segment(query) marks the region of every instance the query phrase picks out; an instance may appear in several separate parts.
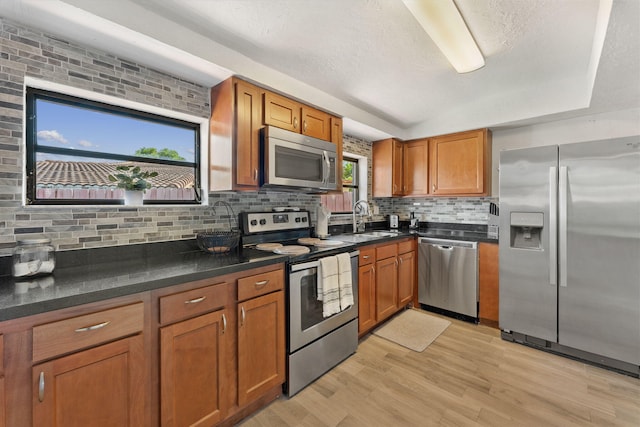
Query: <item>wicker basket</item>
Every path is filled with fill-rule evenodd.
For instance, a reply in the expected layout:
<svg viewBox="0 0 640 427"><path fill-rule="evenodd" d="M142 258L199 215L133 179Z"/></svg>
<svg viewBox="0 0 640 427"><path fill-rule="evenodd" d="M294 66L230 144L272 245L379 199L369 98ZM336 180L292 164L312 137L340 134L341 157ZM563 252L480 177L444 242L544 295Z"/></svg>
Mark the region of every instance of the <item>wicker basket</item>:
<svg viewBox="0 0 640 427"><path fill-rule="evenodd" d="M237 231L215 231L213 232L206 232L198 233L196 237L197 243L200 249L209 253L226 253L235 249L238 245L240 237L240 233Z"/></svg>
<svg viewBox="0 0 640 427"><path fill-rule="evenodd" d="M213 209L215 214L215 207L219 205L224 205L227 211L230 231L215 231L198 233L196 236L197 243L200 249L208 253L217 254L222 254L227 253L233 250L238 246L241 234L237 226L237 219L236 218L232 208L227 202L219 201L214 204ZM236 226L235 228L231 218L236 222Z"/></svg>

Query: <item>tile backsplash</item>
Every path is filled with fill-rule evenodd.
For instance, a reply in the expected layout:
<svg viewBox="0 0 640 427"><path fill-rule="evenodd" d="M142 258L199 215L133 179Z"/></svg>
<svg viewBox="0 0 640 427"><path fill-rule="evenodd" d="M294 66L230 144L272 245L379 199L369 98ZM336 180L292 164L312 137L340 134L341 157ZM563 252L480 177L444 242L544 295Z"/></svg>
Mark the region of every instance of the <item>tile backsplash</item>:
<svg viewBox="0 0 640 427"><path fill-rule="evenodd" d="M155 206L132 208L119 206L83 207L22 206L24 145L23 138L24 78L28 76L202 117L209 117L209 89L102 51L62 40L0 17L0 108L0 250L0 256L10 255L18 239L49 237L58 250L113 246L193 238L198 231L229 229L227 209L212 206L219 200L232 204L235 213L248 210L267 210L279 206L296 206L310 210L313 223L320 196L295 193L267 192L210 194L209 206ZM395 212L408 217L410 211L415 210L419 217L427 221L486 223L490 198L423 198L419 199L369 199L379 212L376 220ZM368 157L368 194L371 194L371 142L344 135L344 151Z"/></svg>

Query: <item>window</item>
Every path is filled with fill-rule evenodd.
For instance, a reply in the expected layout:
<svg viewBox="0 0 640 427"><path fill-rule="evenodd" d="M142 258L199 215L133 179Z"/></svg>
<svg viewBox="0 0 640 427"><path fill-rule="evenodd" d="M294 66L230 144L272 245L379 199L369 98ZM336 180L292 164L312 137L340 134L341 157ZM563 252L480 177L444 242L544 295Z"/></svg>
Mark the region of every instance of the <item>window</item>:
<svg viewBox="0 0 640 427"><path fill-rule="evenodd" d="M343 192L340 194L329 194L321 196L321 204L334 214L345 213L351 213L356 202L362 199L367 200L367 161L366 157L353 154L343 153L343 163L342 186Z"/></svg>
<svg viewBox="0 0 640 427"><path fill-rule="evenodd" d="M116 167L123 166L137 167L153 174L147 181L151 187L145 191L144 204L163 203L200 203L200 141L201 123L187 121L36 88L28 88L26 102L27 113L26 152L26 166L27 170L26 193L28 204L123 204L124 191L108 177L119 173Z"/></svg>

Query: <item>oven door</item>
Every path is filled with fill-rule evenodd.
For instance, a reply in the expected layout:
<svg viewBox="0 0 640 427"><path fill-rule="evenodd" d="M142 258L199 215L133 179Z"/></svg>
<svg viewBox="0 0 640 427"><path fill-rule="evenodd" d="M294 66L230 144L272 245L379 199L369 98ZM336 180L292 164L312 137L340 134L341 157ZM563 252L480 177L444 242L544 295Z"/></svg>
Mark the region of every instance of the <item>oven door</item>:
<svg viewBox="0 0 640 427"><path fill-rule="evenodd" d="M299 349L354 319L358 317L358 251L350 252L351 262L352 282L354 301L354 305L342 311L327 318L323 317L322 302L317 300L317 289L319 260L290 265L289 284L289 354Z"/></svg>

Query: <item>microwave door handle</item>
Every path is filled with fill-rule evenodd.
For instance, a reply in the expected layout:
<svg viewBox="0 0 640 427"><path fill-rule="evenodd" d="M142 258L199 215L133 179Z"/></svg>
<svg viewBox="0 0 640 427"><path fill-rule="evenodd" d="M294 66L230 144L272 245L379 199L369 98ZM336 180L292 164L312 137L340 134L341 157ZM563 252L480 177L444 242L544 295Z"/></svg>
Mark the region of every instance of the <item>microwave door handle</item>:
<svg viewBox="0 0 640 427"><path fill-rule="evenodd" d="M322 154L324 164L323 165L323 176L322 183L326 185L328 184L330 169L330 162L329 157L327 151L323 151Z"/></svg>

